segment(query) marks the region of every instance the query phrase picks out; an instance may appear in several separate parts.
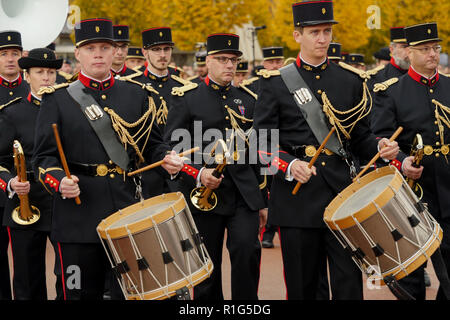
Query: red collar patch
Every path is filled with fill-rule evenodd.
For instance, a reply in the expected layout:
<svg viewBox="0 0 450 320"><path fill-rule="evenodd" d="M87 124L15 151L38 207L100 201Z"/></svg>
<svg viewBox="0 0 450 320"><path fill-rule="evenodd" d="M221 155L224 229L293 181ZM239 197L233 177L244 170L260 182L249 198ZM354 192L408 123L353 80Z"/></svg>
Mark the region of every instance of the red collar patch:
<svg viewBox="0 0 450 320"><path fill-rule="evenodd" d="M408 74L411 78L417 82L422 84L426 86L432 87L433 86L438 82L439 78L439 74L437 71L436 74L430 79L424 77L418 73L411 67L410 66L408 73Z"/></svg>
<svg viewBox="0 0 450 320"><path fill-rule="evenodd" d="M91 78L87 76L86 76L80 72L78 76L78 80L80 80L84 86L96 90L106 90L110 88L114 85L114 77L110 74L110 78L104 81L100 82Z"/></svg>

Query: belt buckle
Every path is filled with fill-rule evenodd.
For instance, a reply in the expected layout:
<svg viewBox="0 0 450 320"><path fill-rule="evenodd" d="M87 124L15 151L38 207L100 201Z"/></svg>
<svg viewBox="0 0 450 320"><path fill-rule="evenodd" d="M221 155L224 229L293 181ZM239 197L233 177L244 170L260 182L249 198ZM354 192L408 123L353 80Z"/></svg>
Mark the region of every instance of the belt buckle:
<svg viewBox="0 0 450 320"><path fill-rule="evenodd" d="M98 165L96 169L97 175L98 176L102 176L102 177L107 175L108 171L108 167L106 165L102 164Z"/></svg>
<svg viewBox="0 0 450 320"><path fill-rule="evenodd" d="M317 150L314 146L310 145L305 148L305 155L309 157L314 157L314 154L315 156Z"/></svg>

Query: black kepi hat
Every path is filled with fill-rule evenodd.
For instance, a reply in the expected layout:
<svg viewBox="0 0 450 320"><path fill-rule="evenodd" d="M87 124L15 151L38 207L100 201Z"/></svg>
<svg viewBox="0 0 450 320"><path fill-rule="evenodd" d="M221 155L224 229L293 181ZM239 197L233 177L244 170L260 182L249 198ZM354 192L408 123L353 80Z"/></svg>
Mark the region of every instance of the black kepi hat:
<svg viewBox="0 0 450 320"><path fill-rule="evenodd" d="M221 52L229 52L237 54L238 56L242 56L243 53L239 50L239 40L240 40L239 36L235 34L221 33L213 34L208 36L207 41L207 54L209 55Z"/></svg>
<svg viewBox="0 0 450 320"><path fill-rule="evenodd" d="M391 42L398 43L407 43L405 34L404 27L393 27L391 28L390 29L390 38Z"/></svg>
<svg viewBox="0 0 450 320"><path fill-rule="evenodd" d="M389 47L383 47L378 51L374 53L374 57L377 59L381 60L390 61L391 59L390 51Z"/></svg>
<svg viewBox="0 0 450 320"><path fill-rule="evenodd" d="M350 53L346 61L347 64L357 64L364 65L364 55L362 54L352 53L351 55Z"/></svg>
<svg viewBox="0 0 450 320"><path fill-rule="evenodd" d="M236 71L238 73L247 73L248 71L248 69L249 65L247 61L242 61L238 63Z"/></svg>
<svg viewBox="0 0 450 320"><path fill-rule="evenodd" d="M160 27L156 28L152 28L142 31L143 48L146 49L153 46L158 45L167 44L173 46L174 42L172 41L172 37L171 28L167 27Z"/></svg>
<svg viewBox="0 0 450 320"><path fill-rule="evenodd" d="M267 47L262 49L264 60L277 59L284 59L283 48L284 47Z"/></svg>
<svg viewBox="0 0 450 320"><path fill-rule="evenodd" d="M338 22L334 20L333 7L333 1L307 1L305 2L294 3L292 6L293 10L293 18L295 27L301 27L310 26L329 23L333 24L337 24Z"/></svg>
<svg viewBox="0 0 450 320"><path fill-rule="evenodd" d="M29 51L28 57L23 57L18 60L18 65L19 63L20 68L26 70L33 67L40 67L45 68L60 69L63 63L63 59L56 59L56 56L53 50L46 48L36 48Z"/></svg>
<svg viewBox="0 0 450 320"><path fill-rule="evenodd" d="M327 54L329 59L334 60L341 60L341 44L339 43L330 43Z"/></svg>
<svg viewBox="0 0 450 320"><path fill-rule="evenodd" d="M114 25L113 28L113 37L115 42L125 42L129 43L130 42L129 31L129 27L126 25Z"/></svg>
<svg viewBox="0 0 450 320"><path fill-rule="evenodd" d="M75 36L76 48L92 42L109 42L114 44L113 31L113 25L111 20L102 18L97 18L93 19L89 19L80 21L75 27Z"/></svg>
<svg viewBox="0 0 450 320"><path fill-rule="evenodd" d="M131 58L141 59L145 59L144 54L143 56L142 50L140 47L132 46L131 45L128 49L127 59L133 59Z"/></svg>
<svg viewBox="0 0 450 320"><path fill-rule="evenodd" d="M413 46L424 43L432 41L442 41L438 36L437 24L433 22L434 23L427 23L410 26L404 28L405 32L406 38L408 45Z"/></svg>
<svg viewBox="0 0 450 320"><path fill-rule="evenodd" d="M1 32L0 33L0 50L2 49L15 48L22 50L23 49L22 44L21 35L19 32L15 31L3 31Z"/></svg>
<svg viewBox="0 0 450 320"><path fill-rule="evenodd" d="M195 53L195 61L198 66L202 66L206 64L206 60L207 52L205 51L199 51Z"/></svg>

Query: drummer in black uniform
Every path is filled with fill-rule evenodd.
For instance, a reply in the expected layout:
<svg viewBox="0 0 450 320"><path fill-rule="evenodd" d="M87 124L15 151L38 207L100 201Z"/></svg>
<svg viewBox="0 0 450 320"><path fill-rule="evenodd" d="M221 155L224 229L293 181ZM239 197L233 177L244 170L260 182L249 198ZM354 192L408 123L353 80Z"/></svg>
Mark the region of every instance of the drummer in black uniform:
<svg viewBox="0 0 450 320"><path fill-rule="evenodd" d="M198 158L194 157L194 162L185 165L180 174L180 189L189 200L192 189L203 185L213 190L217 198L217 206L209 212L199 210L188 200L195 221L214 265L212 276L194 288L194 298L200 300L223 300L222 283L222 258L224 235L227 230L227 246L231 260L231 299L236 300L256 300L259 277L260 249L258 235L260 224L264 225L266 213L264 197L260 189L265 187L263 178L256 167L249 164L248 148L246 142L252 139L250 132L255 104L255 97L242 89L231 85L241 53L239 49L239 36L232 34L212 34L207 39L207 57L208 75L204 82L184 93L184 97L174 96L166 127L165 138L173 146L190 144L201 147L202 152L208 155ZM217 165L208 156L212 147L218 139L222 139L228 145L232 158L228 158L225 170L221 176L214 177L213 172ZM217 132L212 137L203 139L208 132ZM183 136L180 142L179 133L185 133L187 142ZM221 148L219 145L216 155L222 154Z"/></svg>
<svg viewBox="0 0 450 320"><path fill-rule="evenodd" d="M436 23L425 23L404 28L408 45L407 52L411 64L407 74L399 77L394 77L375 85L376 96L371 125L374 133L381 137L387 137L396 130L396 126L401 125L404 129L398 140L401 150L396 160L392 162L405 176L417 181L423 190L423 202L428 204L429 211L440 224L444 232L444 236L441 246L442 255L447 266L447 273L450 268L450 197L450 186L448 182L450 178L449 155L450 125L448 118L450 111L450 78L438 74L438 69L441 47ZM424 270L423 265L404 280L399 280L416 299L425 299ZM424 157L419 168L414 167L412 163L413 157L409 156L416 133L421 134L424 145ZM440 289L437 298L443 299L443 293Z"/></svg>
<svg viewBox="0 0 450 320"><path fill-rule="evenodd" d="M3 225L8 227L11 241L11 249L14 271L13 284L14 300L47 300L46 273L46 268L45 264L47 239L50 235L51 226L52 198L42 185L34 179L31 162L34 140L34 132L36 119L41 105L41 97L38 93L40 88L55 85L57 69L61 68L63 60L57 59L53 51L46 48L30 50L28 57L19 58L19 65L24 70L25 78L30 85L31 90L27 97L20 99L4 108L0 113L0 183L8 186L3 191L9 195L5 208L6 213L3 217ZM28 225L26 219L21 219L18 223L12 219L12 211L19 207L19 196L28 195L29 203L39 210L39 220ZM26 162L27 174L27 182L19 182L13 159L13 146L16 139L21 144ZM20 210L27 210L21 206Z"/></svg>
<svg viewBox="0 0 450 320"><path fill-rule="evenodd" d="M129 27L125 25L113 25L114 40L116 45L117 50L113 61L111 70L114 76L125 76L136 73L131 69L126 66L126 61L128 53L129 45L130 41L129 36Z"/></svg>
<svg viewBox="0 0 450 320"><path fill-rule="evenodd" d="M352 150L371 159L380 148L382 158L394 159L398 152L397 144L384 139L377 143L376 137L371 133L365 118L357 115L367 114L368 102L363 94L363 85L358 73L347 70L327 60L327 50L332 38L332 27L336 22L333 17L333 6L331 1L311 1L293 4L294 27L294 38L301 48L296 62L277 71L261 72L262 76L255 114L255 127L259 134L260 142L270 147L260 150L261 160L269 166L267 172L274 174L270 194L268 223L279 226L285 278L288 299L316 299L320 274L328 257L332 299L363 299L361 272L352 260L349 252L345 251L323 222L323 215L325 208L339 192L352 183L351 172L355 171L349 156ZM340 124L336 135L331 139L313 167L308 168L308 163L330 130L327 118L331 118L335 124ZM296 196L291 195L297 181L303 184ZM309 114L303 115L301 108L307 104ZM324 118L323 122L309 121L317 116ZM354 125L353 130L348 131L348 125ZM321 113L325 105L327 114Z"/></svg>
<svg viewBox="0 0 450 320"><path fill-rule="evenodd" d="M0 34L0 108L16 99L27 96L29 92L29 85L23 80L18 62L22 55L22 42L20 33L15 31L2 31ZM9 268L7 251L9 242L8 234L6 228L0 225L0 300L11 300L11 292ZM4 193L0 191L0 218L3 217L4 206L6 201L6 197Z"/></svg>
<svg viewBox="0 0 450 320"><path fill-rule="evenodd" d="M57 244L62 273L63 290L62 294L65 299L102 299L105 280L105 273L110 266L103 247L100 243L96 228L100 221L115 212L139 201L139 189L134 181L127 176L127 171L136 166L137 162L147 161L152 163L164 158L163 168L171 174L176 174L182 168L182 161L174 152L166 154L170 147L163 143L159 128L155 125L151 126L151 130L141 130L150 126L152 119L148 94L139 86L120 81L113 77L110 70L115 51L112 22L106 19L91 19L81 21L75 28L76 49L75 56L82 65L78 80L69 86L67 84L41 89L44 94L41 108L37 120L33 159L33 167L37 177L46 190L54 196L53 210L52 238ZM58 124L63 148L72 176L68 178L62 167L52 128L53 123ZM78 196L82 205L77 205L73 199ZM120 126L112 126L112 123L120 123ZM142 134L134 136L139 129Z"/></svg>

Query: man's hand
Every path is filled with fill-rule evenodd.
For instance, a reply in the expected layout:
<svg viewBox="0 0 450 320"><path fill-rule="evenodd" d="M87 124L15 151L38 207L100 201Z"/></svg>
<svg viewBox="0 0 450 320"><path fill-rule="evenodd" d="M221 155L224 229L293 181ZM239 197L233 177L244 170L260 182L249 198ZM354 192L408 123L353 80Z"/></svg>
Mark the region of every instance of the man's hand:
<svg viewBox="0 0 450 320"><path fill-rule="evenodd" d="M298 161L293 162L291 166L290 171L291 176L293 176L295 180L302 183L302 184L307 183L310 179L312 175L317 175L316 169L317 168L313 166L310 168L308 168L308 163L300 160L296 160Z"/></svg>
<svg viewBox="0 0 450 320"><path fill-rule="evenodd" d="M218 188L220 185L224 176L222 174L219 179L213 176L212 174L215 169L203 169L201 173L201 175L200 180L203 185L209 189L213 190Z"/></svg>
<svg viewBox="0 0 450 320"><path fill-rule="evenodd" d="M169 153L171 154L166 155L164 159L163 158L164 164L163 162L162 166L169 174L174 175L178 173L183 167L184 163L183 158L179 157L177 153L173 150Z"/></svg>
<svg viewBox="0 0 450 320"><path fill-rule="evenodd" d="M417 168L413 166L414 157L410 155L410 157L405 158L402 165L402 170L405 175L409 178L414 180L418 180L421 176L424 168L421 166Z"/></svg>
<svg viewBox="0 0 450 320"><path fill-rule="evenodd" d="M378 143L379 150L381 159L392 160L394 160L397 156L399 152L399 147L397 142L395 141L391 142L386 138L382 138Z"/></svg>
<svg viewBox="0 0 450 320"><path fill-rule="evenodd" d="M18 176L17 176L12 179L11 178L10 186L11 190L15 192L16 194L20 196L27 195L30 191L30 185L29 181L23 182L19 182Z"/></svg>
<svg viewBox="0 0 450 320"><path fill-rule="evenodd" d="M261 232L265 226L267 222L268 216L268 208L264 208L259 210L259 222L260 220L259 227L259 233L261 233Z"/></svg>
<svg viewBox="0 0 450 320"><path fill-rule="evenodd" d="M75 198L80 195L80 191L78 183L79 182L79 178L77 176L71 175L71 179L67 178L69 177L64 177L61 181L60 186L60 190L59 190L63 198L68 198L70 199Z"/></svg>

